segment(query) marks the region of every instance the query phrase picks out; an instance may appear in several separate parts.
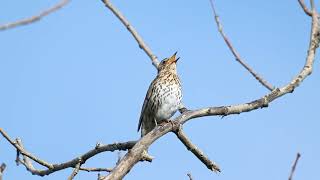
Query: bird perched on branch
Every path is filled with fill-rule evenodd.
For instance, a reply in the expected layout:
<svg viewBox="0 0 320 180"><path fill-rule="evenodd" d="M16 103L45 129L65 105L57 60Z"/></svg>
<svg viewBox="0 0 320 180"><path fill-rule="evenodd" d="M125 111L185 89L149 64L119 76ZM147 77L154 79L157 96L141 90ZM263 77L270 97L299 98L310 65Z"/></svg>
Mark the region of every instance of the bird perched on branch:
<svg viewBox="0 0 320 180"><path fill-rule="evenodd" d="M174 115L177 110L183 107L182 102L182 90L180 81L177 72L176 68L176 64L179 58L176 58L177 52L169 58L162 60L158 67L158 73L156 77L150 85L145 98L142 109L138 126L138 132L141 128L141 137L145 135L155 128L157 125L164 121L166 121Z"/></svg>

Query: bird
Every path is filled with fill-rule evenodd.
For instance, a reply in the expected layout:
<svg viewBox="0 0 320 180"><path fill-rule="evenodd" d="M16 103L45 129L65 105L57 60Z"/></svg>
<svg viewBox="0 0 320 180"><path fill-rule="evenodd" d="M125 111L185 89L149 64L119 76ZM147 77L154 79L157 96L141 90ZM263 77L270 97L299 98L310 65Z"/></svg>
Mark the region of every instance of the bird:
<svg viewBox="0 0 320 180"><path fill-rule="evenodd" d="M176 57L177 52L175 52L170 58L166 58L161 61L158 67L158 71L157 75L150 85L144 100L142 108L138 125L138 132L141 128L141 137L145 136L148 133L154 129L157 125L169 120L176 112L178 109L183 108L182 99L182 88L180 80L177 71L177 61L180 59Z"/></svg>

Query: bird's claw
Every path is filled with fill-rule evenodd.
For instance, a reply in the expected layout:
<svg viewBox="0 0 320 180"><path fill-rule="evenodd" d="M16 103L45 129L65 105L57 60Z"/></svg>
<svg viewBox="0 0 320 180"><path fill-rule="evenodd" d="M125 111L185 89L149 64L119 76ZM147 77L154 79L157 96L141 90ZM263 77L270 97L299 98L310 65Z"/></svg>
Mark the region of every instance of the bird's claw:
<svg viewBox="0 0 320 180"><path fill-rule="evenodd" d="M161 121L158 125L162 127L163 126L168 123L169 123L174 127L175 126L175 122L173 120L167 119L165 119Z"/></svg>

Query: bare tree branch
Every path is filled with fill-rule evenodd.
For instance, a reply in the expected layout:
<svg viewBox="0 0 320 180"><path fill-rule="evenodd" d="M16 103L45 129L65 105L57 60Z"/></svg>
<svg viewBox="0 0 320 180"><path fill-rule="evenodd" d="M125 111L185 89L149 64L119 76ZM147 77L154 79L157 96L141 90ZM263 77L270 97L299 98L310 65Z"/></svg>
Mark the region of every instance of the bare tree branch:
<svg viewBox="0 0 320 180"><path fill-rule="evenodd" d="M6 164L4 163L2 163L0 167L0 173L3 173L6 167Z"/></svg>
<svg viewBox="0 0 320 180"><path fill-rule="evenodd" d="M223 38L228 47L234 56L236 61L237 61L247 70L248 70L251 75L256 79L265 87L271 91L275 88L269 83L265 80L256 72L247 64L245 63L235 49L226 35L223 31L223 28L215 9L214 5L213 0L210 0L212 10L214 15L218 30L220 34Z"/></svg>
<svg viewBox="0 0 320 180"><path fill-rule="evenodd" d="M118 18L127 29L130 32L137 42L140 48L144 50L144 52L148 55L151 60L153 65L157 68L159 64L159 62L157 58L152 52L149 46L144 42L142 38L135 29L118 9L117 9L111 4L110 0L102 0L106 7L110 9L114 15Z"/></svg>
<svg viewBox="0 0 320 180"><path fill-rule="evenodd" d="M289 177L288 180L292 180L293 175L295 171L298 161L301 156L300 153L297 153L296 158L292 166L291 172Z"/></svg>
<svg viewBox="0 0 320 180"><path fill-rule="evenodd" d="M271 93L267 94L259 99L247 103L227 106L202 108L197 110L187 111L170 122L164 124L155 128L149 133L140 139L129 152L125 155L117 166L113 170L110 174L103 179L107 180L118 179L122 179L130 170L136 163L138 163L142 156L143 152L147 150L150 145L159 138L169 132L174 131L178 128L183 124L191 119L206 116L222 115L224 116L234 114L239 114L244 112L248 112L260 108L267 107L271 102L280 97L286 94L293 92L295 88L299 86L305 78L311 74L316 51L319 45L319 32L318 15L313 7L312 18L311 33L310 41L306 61L304 66L298 75L290 82L283 87L274 89Z"/></svg>
<svg viewBox="0 0 320 180"><path fill-rule="evenodd" d="M185 145L187 149L193 153L203 164L205 164L208 169L215 172L222 172L216 163L211 161L198 147L191 142L183 131L181 126L175 131L174 132L181 142Z"/></svg>
<svg viewBox="0 0 320 180"><path fill-rule="evenodd" d="M5 139L17 150L17 161L24 165L32 174L43 176L67 168L75 168L69 179L71 179L77 174L79 170L84 170L89 171L100 170L103 168L81 168L82 164L95 155L105 151L128 150L124 157L122 157L115 167L106 171L111 170L110 174L104 177L97 177L100 179L122 179L136 163L147 158L146 152L152 143L169 132L173 132L177 134L178 138L210 169L213 170L220 171L219 167L213 167L214 163L209 160L203 154L195 145L193 145L180 128L185 123L189 120L205 116L225 116L233 114L238 114L255 110L261 108L267 107L270 103L284 95L293 92L295 88L299 86L312 72L313 65L316 51L319 45L320 37L318 19L318 15L315 9L313 1L311 0L312 17L311 34L309 46L305 64L299 73L292 80L282 87L274 89L271 85L268 89L272 90L272 91L259 99L249 102L241 104L216 107L210 107L193 110L186 110L172 121L156 126L151 132L144 136L138 141L130 141L122 143L117 143L105 145L97 144L95 148L69 161L58 164L52 164L38 158L27 151L24 147L20 139L12 140L0 127L0 132ZM153 64L157 67L157 61L156 57L152 55L150 49L144 49L146 47L141 38L122 15L110 4L109 0L102 0L105 4L121 21L128 29L135 38L139 44L149 56L152 60ZM33 167L31 160L45 167L45 170L39 170ZM213 7L218 27L221 26L217 16ZM294 170L297 162L299 157L294 164ZM23 158L21 160L20 155L21 154ZM221 29L220 33L224 34ZM226 41L227 45L230 41ZM292 169L292 175L294 171Z"/></svg>
<svg viewBox="0 0 320 180"><path fill-rule="evenodd" d="M79 169L83 171L90 172L111 172L112 170L112 168L88 168L80 167Z"/></svg>
<svg viewBox="0 0 320 180"><path fill-rule="evenodd" d="M112 152L116 150L127 150L132 148L136 142L137 141L130 141L122 143L116 143L105 145L97 144L95 148L69 161L63 163L57 164L51 164L40 159L33 155L27 151L25 149L20 139L18 139L14 141L9 137L7 133L0 128L0 132L5 139L16 148L16 149L19 153L17 154L22 154L23 158L22 160L18 157L17 156L18 161L26 167L28 171L35 175L44 176L63 169L70 168L76 168L77 164L79 164L79 159L81 159L81 163L83 164L89 159L97 154L102 153L100 152L110 151ZM31 160L32 160L41 165L47 168L48 169L40 170L36 169L32 164ZM84 168L80 168L79 166L79 170L92 171L102 171L102 169L102 168L90 168L92 169ZM103 169L104 170L108 172L112 170L110 169Z"/></svg>
<svg viewBox="0 0 320 180"><path fill-rule="evenodd" d="M43 166L48 167L46 168L52 169L53 167L53 166L45 161L44 161L40 159L39 159L28 152L24 150L25 149L21 146L20 146L18 141L14 141L10 139L10 137L6 134L8 133L4 132L0 127L0 132L4 138L14 146L21 154L26 156Z"/></svg>
<svg viewBox="0 0 320 180"><path fill-rule="evenodd" d="M74 178L78 173L82 163L82 161L80 158L74 169L72 173L68 178L68 180L70 180L74 179Z"/></svg>
<svg viewBox="0 0 320 180"><path fill-rule="evenodd" d="M6 30L10 28L13 28L18 26L30 24L37 21L46 16L60 9L66 5L70 0L61 0L59 3L41 12L37 15L34 15L34 16L19 20L15 22L8 23L6 24L0 25L0 31L2 30Z"/></svg>
<svg viewBox="0 0 320 180"><path fill-rule="evenodd" d="M303 10L307 15L312 16L312 13L305 4L304 1L305 0L298 0L298 1L300 5Z"/></svg>
<svg viewBox="0 0 320 180"><path fill-rule="evenodd" d="M22 155L23 157L22 161L20 158L20 151L17 149L16 148L17 152L16 161L17 165L21 163L22 164L26 167L26 169L32 173L32 174L36 174L33 172L35 172L39 171L35 169L30 159L26 155ZM24 147L22 143L21 139L17 138L16 141L17 145L21 147L23 150L24 148Z"/></svg>
<svg viewBox="0 0 320 180"><path fill-rule="evenodd" d="M4 171L6 167L6 164L4 163L2 163L0 167L0 180L2 180L2 176Z"/></svg>
<svg viewBox="0 0 320 180"><path fill-rule="evenodd" d="M187 175L189 178L189 180L193 180L191 173L187 173Z"/></svg>

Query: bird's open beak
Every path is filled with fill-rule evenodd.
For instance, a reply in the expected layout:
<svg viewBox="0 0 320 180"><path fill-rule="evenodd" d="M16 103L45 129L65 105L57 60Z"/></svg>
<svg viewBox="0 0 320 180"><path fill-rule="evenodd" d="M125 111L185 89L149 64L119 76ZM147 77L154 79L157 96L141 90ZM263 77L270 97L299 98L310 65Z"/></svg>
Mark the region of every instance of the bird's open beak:
<svg viewBox="0 0 320 180"><path fill-rule="evenodd" d="M181 57L177 58L176 57L177 52L176 52L169 58L168 62L169 64L176 63L180 58Z"/></svg>

